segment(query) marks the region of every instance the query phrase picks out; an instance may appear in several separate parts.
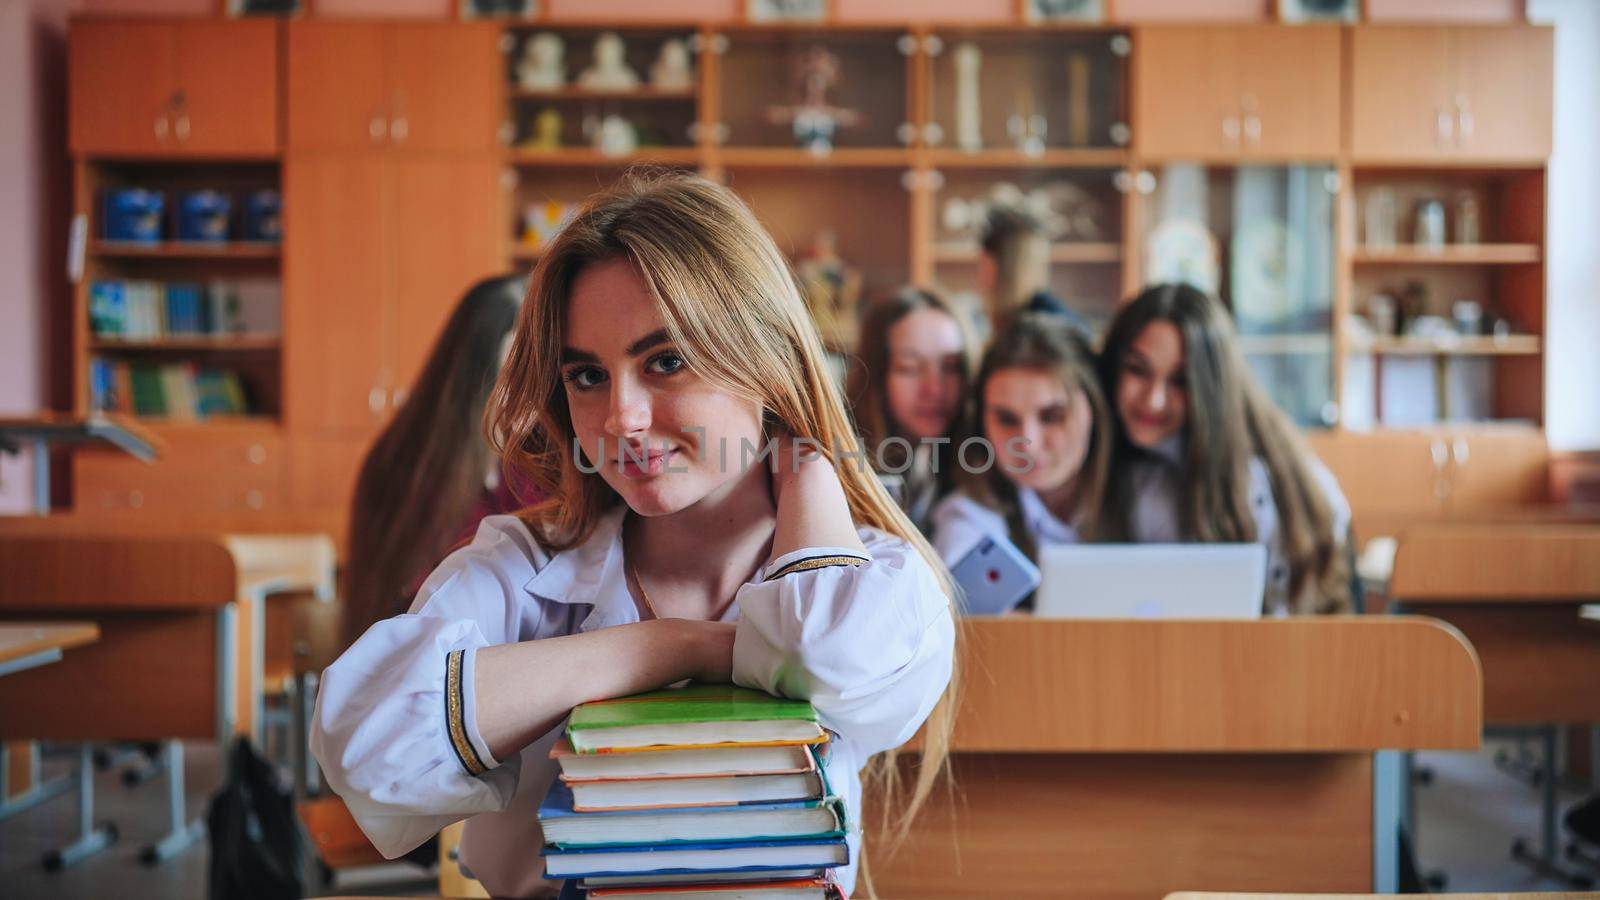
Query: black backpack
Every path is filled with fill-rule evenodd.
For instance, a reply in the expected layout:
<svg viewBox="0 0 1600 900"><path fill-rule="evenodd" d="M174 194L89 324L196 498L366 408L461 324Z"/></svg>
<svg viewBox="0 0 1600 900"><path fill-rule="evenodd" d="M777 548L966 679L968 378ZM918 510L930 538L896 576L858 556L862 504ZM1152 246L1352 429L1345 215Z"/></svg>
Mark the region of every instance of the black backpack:
<svg viewBox="0 0 1600 900"><path fill-rule="evenodd" d="M285 786L273 766L257 754L247 737L237 738L230 753L227 780L210 802L207 815L210 849L207 895L214 900L297 900L304 894L303 867L305 843L296 815L292 792Z"/></svg>

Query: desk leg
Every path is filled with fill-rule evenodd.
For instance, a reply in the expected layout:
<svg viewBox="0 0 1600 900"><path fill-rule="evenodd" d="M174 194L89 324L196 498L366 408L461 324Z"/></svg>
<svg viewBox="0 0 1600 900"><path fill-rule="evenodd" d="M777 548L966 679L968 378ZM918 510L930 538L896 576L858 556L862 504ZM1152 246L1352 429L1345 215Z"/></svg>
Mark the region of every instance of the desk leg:
<svg viewBox="0 0 1600 900"><path fill-rule="evenodd" d="M44 438L36 438L33 442L34 501L36 514L47 517L51 513L50 474L50 449L48 440Z"/></svg>
<svg viewBox="0 0 1600 900"><path fill-rule="evenodd" d="M28 786L12 797L9 776L11 765L11 747L0 742L0 822L71 790L75 783L72 776L61 776L49 782L41 783L40 760L40 750L38 742L26 742L24 765L28 773Z"/></svg>
<svg viewBox="0 0 1600 900"><path fill-rule="evenodd" d="M217 656L216 697L217 711L218 744L226 759L234 739L237 721L237 711L235 677L236 656L235 651L238 638L237 603L228 603L218 609L216 650Z"/></svg>
<svg viewBox="0 0 1600 900"><path fill-rule="evenodd" d="M1405 802L1407 765L1403 754L1397 751L1378 751L1373 754L1373 892L1380 894L1398 893L1400 867L1399 840L1403 809Z"/></svg>
<svg viewBox="0 0 1600 900"><path fill-rule="evenodd" d="M160 841L141 850L140 861L147 865L155 865L172 858L196 842L204 833L204 824L199 818L186 822L183 742L174 739L164 742L164 760L167 776L169 819L169 831Z"/></svg>
<svg viewBox="0 0 1600 900"><path fill-rule="evenodd" d="M42 863L47 870L56 871L69 867L104 849L117 839L118 833L114 824L106 823L98 827L93 826L93 799L94 795L92 746L86 742L80 745L77 769L79 836L72 844L46 854Z"/></svg>

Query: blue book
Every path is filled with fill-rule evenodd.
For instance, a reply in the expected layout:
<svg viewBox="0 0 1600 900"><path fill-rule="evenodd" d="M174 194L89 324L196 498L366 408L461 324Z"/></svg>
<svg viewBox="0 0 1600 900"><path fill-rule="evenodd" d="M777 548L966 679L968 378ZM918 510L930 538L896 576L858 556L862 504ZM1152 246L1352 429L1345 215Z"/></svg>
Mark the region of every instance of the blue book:
<svg viewBox="0 0 1600 900"><path fill-rule="evenodd" d="M839 867L850 863L848 846L842 837L784 841L747 841L734 843L668 844L635 847L562 849L547 847L540 852L545 857L546 879L650 875L713 874L733 872L756 873L769 871Z"/></svg>
<svg viewBox="0 0 1600 900"><path fill-rule="evenodd" d="M702 844L758 840L843 838L847 825L840 798L830 795L818 800L788 801L690 808L578 812L573 809L573 797L570 787L556 778L537 812L546 842L562 849L677 844Z"/></svg>
<svg viewBox="0 0 1600 900"><path fill-rule="evenodd" d="M91 329L94 335L100 337L111 337L120 336L126 333L126 308L124 298L123 283L115 281L99 281L92 284L90 304Z"/></svg>

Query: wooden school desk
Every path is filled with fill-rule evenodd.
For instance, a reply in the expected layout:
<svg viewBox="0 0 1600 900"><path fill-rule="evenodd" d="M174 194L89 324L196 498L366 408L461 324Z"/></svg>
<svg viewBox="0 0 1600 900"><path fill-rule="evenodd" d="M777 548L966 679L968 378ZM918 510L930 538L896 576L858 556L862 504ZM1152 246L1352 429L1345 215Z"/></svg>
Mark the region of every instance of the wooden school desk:
<svg viewBox="0 0 1600 900"><path fill-rule="evenodd" d="M0 624L0 677L62 660L64 650L92 643L99 638L99 629L93 622L65 622ZM6 793L0 788L0 800Z"/></svg>
<svg viewBox="0 0 1600 900"><path fill-rule="evenodd" d="M1484 677L1484 722L1491 727L1541 727L1545 760L1555 759L1556 724L1600 724L1600 631L1583 625L1582 607L1600 598L1600 524L1508 520L1413 527L1400 535L1388 593L1400 608L1448 621L1466 635L1481 659ZM1559 877L1555 778L1544 778L1541 845L1535 854L1517 844L1516 855Z"/></svg>
<svg viewBox="0 0 1600 900"><path fill-rule="evenodd" d="M0 535L0 618L50 619L91 615L101 624L103 641L48 669L25 673L0 681L0 739L81 741L79 785L86 788L90 741L165 741L172 831L146 855L156 861L179 851L199 835L197 823L183 824L182 740L214 740L224 744L236 734L250 733L259 721L261 664L261 609L269 592L286 589L331 590L331 574L323 575L307 545L325 550L325 539L200 537L147 538L80 534L30 534L15 526ZM85 811L83 839L57 858L64 866L86 854L77 851L94 842Z"/></svg>
<svg viewBox="0 0 1600 900"><path fill-rule="evenodd" d="M1473 650L1453 629L1422 617L1351 617L1248 622L1070 621L1017 617L965 620L963 634L961 698L952 747L954 795L937 791L897 854L888 855L885 835L869 832L868 855L878 894L887 897L1155 897L1184 888L1372 891L1398 888L1397 830L1403 789L1398 749L1476 749L1481 732L1481 678ZM873 826L881 810L869 797L863 820Z"/></svg>

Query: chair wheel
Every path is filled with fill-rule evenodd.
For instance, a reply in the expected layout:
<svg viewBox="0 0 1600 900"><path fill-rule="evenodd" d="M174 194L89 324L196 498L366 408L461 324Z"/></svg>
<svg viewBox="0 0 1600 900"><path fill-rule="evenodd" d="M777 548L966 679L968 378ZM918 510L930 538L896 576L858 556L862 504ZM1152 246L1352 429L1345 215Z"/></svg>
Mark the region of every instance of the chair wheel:
<svg viewBox="0 0 1600 900"><path fill-rule="evenodd" d="M1528 853L1528 845L1524 838L1518 837L1513 840L1511 850L1513 857L1522 857Z"/></svg>
<svg viewBox="0 0 1600 900"><path fill-rule="evenodd" d="M138 856L140 863L144 865L153 867L160 862L159 856L155 847L152 846L141 849Z"/></svg>
<svg viewBox="0 0 1600 900"><path fill-rule="evenodd" d="M124 787L129 788L136 787L142 783L143 779L139 771L130 769L122 772L120 776L120 780Z"/></svg>
<svg viewBox="0 0 1600 900"><path fill-rule="evenodd" d="M42 863L45 870L51 872L60 872L63 868L63 860L61 854L57 851L50 851L43 856Z"/></svg>
<svg viewBox="0 0 1600 900"><path fill-rule="evenodd" d="M1432 769L1425 768L1416 770L1416 777L1417 783L1423 786L1428 786L1432 785L1435 779L1435 775Z"/></svg>
<svg viewBox="0 0 1600 900"><path fill-rule="evenodd" d="M102 823L100 827L105 831L107 835L108 843L114 843L120 838L120 832L115 822L108 821Z"/></svg>

